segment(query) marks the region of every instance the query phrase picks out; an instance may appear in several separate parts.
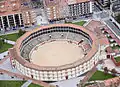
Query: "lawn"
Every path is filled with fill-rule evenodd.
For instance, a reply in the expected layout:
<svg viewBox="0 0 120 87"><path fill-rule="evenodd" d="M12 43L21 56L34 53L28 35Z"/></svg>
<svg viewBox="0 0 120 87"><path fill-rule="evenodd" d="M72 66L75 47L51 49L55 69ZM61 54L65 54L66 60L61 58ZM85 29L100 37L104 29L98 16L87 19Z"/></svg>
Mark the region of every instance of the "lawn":
<svg viewBox="0 0 120 87"><path fill-rule="evenodd" d="M2 53L8 50L8 48L12 48L13 45L6 43L4 43L2 47L1 49L0 47L0 53Z"/></svg>
<svg viewBox="0 0 120 87"><path fill-rule="evenodd" d="M104 74L104 72L100 71L96 71L89 80L91 81L98 80L105 80L111 78L112 78L114 77L110 74Z"/></svg>
<svg viewBox="0 0 120 87"><path fill-rule="evenodd" d="M4 38L8 40L15 41L19 38L18 33L12 33L14 34L9 34L0 36L0 38Z"/></svg>
<svg viewBox="0 0 120 87"><path fill-rule="evenodd" d="M116 62L120 62L120 56L116 57L115 58Z"/></svg>
<svg viewBox="0 0 120 87"><path fill-rule="evenodd" d="M73 22L68 22L65 24L75 24L81 26L82 26L87 22L85 21L79 21L81 22L77 22L71 23Z"/></svg>
<svg viewBox="0 0 120 87"><path fill-rule="evenodd" d="M20 87L24 84L22 83L25 83L25 81L2 81L4 80L0 81L0 87Z"/></svg>
<svg viewBox="0 0 120 87"><path fill-rule="evenodd" d="M0 83L0 87L20 87L27 81L7 81L1 80ZM33 84L31 84L27 87L44 87L36 84L31 83Z"/></svg>
<svg viewBox="0 0 120 87"><path fill-rule="evenodd" d="M87 22L85 21L82 21L73 23L74 24L82 26Z"/></svg>

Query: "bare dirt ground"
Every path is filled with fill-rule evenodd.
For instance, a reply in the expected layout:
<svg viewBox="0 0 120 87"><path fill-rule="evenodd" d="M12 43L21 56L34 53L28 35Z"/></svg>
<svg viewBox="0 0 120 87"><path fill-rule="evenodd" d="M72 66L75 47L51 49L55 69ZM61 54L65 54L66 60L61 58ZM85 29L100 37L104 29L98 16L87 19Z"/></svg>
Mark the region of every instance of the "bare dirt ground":
<svg viewBox="0 0 120 87"><path fill-rule="evenodd" d="M84 54L82 48L78 47L79 46L73 43L69 43L66 41L54 41L52 42L46 43L43 45L39 45L36 49L31 52L31 56L30 56L32 60L33 63L41 66L58 66L67 64L72 63L78 60L79 59L84 57Z"/></svg>

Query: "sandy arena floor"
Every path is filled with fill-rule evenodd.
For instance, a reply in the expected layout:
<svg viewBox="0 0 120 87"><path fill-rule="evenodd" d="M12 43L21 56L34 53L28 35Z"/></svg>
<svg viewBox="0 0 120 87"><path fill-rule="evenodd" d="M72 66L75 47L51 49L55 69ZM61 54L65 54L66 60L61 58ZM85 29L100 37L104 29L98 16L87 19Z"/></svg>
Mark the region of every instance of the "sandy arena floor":
<svg viewBox="0 0 120 87"><path fill-rule="evenodd" d="M35 64L42 66L57 66L67 64L72 63L83 57L84 57L84 55L82 49L83 48L77 47L79 46L73 43L69 43L66 41L56 41L52 42L46 43L43 45L38 46L38 48L37 49L32 51L31 56L32 62Z"/></svg>

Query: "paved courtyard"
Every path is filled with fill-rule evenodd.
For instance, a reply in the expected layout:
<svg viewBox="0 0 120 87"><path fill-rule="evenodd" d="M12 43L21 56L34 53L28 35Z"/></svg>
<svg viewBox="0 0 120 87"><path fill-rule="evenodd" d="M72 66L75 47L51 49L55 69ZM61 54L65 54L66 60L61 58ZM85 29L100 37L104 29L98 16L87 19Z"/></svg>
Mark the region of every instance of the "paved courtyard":
<svg viewBox="0 0 120 87"><path fill-rule="evenodd" d="M77 87L77 85L80 81L81 80L85 77L84 76L80 76L82 77L79 77L67 80L63 81L55 82L56 83L52 83L50 84L58 85L60 87Z"/></svg>
<svg viewBox="0 0 120 87"><path fill-rule="evenodd" d="M120 67L117 67L113 62L111 59L107 59L106 61L105 59L103 66L106 67L111 70L113 69L117 69L115 70L118 71L120 74Z"/></svg>

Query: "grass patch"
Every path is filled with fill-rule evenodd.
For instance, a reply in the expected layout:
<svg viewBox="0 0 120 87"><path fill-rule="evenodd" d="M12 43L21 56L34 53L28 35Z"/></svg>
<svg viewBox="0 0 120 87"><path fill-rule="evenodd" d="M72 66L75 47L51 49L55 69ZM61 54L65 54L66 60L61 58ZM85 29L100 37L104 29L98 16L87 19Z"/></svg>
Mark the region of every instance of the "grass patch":
<svg viewBox="0 0 120 87"><path fill-rule="evenodd" d="M76 23L68 22L65 24L75 24L81 26L82 26L87 22L85 21L81 21L79 22L74 22Z"/></svg>
<svg viewBox="0 0 120 87"><path fill-rule="evenodd" d="M116 62L120 62L120 56L116 57L115 58Z"/></svg>
<svg viewBox="0 0 120 87"><path fill-rule="evenodd" d="M111 78L112 78L115 77L110 74L104 74L104 72L100 71L96 71L89 80L91 81L98 80L105 80Z"/></svg>
<svg viewBox="0 0 120 87"><path fill-rule="evenodd" d="M0 87L20 87L26 82L24 81L2 81L4 80L0 81Z"/></svg>
<svg viewBox="0 0 120 87"><path fill-rule="evenodd" d="M13 47L13 45L6 43L4 43L2 47L0 49L0 53L2 53L8 50L8 49Z"/></svg>
<svg viewBox="0 0 120 87"><path fill-rule="evenodd" d="M12 33L14 34L9 34L0 36L0 38L3 38L8 40L15 41L19 38L18 33Z"/></svg>
<svg viewBox="0 0 120 87"><path fill-rule="evenodd" d="M13 81L1 80L0 83L0 87L20 87L27 81ZM33 84L31 84L27 87L44 87L36 84L31 83Z"/></svg>
<svg viewBox="0 0 120 87"><path fill-rule="evenodd" d="M87 22L85 21L82 21L73 23L74 24L82 26Z"/></svg>

